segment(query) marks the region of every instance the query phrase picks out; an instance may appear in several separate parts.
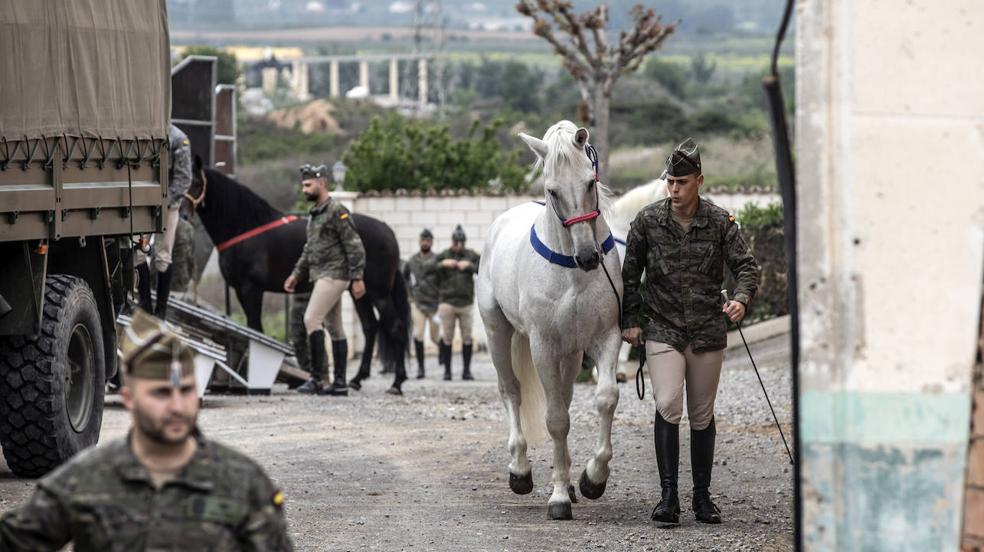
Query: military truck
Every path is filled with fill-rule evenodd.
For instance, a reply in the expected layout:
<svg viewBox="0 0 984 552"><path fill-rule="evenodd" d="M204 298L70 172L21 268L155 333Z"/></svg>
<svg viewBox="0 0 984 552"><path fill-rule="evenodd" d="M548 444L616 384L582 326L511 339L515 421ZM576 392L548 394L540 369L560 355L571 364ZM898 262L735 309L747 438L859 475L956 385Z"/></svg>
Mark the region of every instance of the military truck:
<svg viewBox="0 0 984 552"><path fill-rule="evenodd" d="M30 0L6 0L0 4L0 188L0 442L8 467L18 476L38 477L98 440L101 425L105 383L117 370L116 320L133 287L132 253L139 235L163 231L168 169L167 127L170 109L170 50L164 0L78 0L53 3Z"/></svg>

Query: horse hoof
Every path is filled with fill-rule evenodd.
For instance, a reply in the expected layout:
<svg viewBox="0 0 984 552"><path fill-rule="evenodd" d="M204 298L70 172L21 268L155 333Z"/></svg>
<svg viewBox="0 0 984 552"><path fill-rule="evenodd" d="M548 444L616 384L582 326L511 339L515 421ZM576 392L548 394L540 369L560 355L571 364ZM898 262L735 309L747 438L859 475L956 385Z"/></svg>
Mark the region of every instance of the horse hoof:
<svg viewBox="0 0 984 552"><path fill-rule="evenodd" d="M403 394L402 390L397 386L393 386L391 387L385 391L385 393L391 395L402 396Z"/></svg>
<svg viewBox="0 0 984 552"><path fill-rule="evenodd" d="M357 391L361 390L361 381L358 379L353 379L349 381L348 386L352 389Z"/></svg>
<svg viewBox="0 0 984 552"><path fill-rule="evenodd" d="M579 486L581 494L588 499L595 500L601 497L605 492L607 484L607 480L599 484L593 483L588 476L586 470L582 472L579 482Z"/></svg>
<svg viewBox="0 0 984 552"><path fill-rule="evenodd" d="M529 494L533 489L532 471L525 475L516 475L510 472L509 477L509 485L512 491L516 494L522 495Z"/></svg>
<svg viewBox="0 0 984 552"><path fill-rule="evenodd" d="M555 520L573 520L571 503L567 502L560 503L548 504L548 514L550 519Z"/></svg>
<svg viewBox="0 0 984 552"><path fill-rule="evenodd" d="M568 491L571 502L574 504L578 503L577 495L575 491L575 489L573 485L569 485Z"/></svg>

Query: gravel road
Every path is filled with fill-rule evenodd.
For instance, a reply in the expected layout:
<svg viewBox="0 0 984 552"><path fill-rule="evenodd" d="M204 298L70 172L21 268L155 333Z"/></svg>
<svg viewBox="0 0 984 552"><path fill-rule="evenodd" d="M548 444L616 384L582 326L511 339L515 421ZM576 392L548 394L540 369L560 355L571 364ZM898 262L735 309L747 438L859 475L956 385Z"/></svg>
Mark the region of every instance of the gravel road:
<svg viewBox="0 0 984 552"><path fill-rule="evenodd" d="M515 496L508 489L507 428L489 357L477 353L473 366L477 382L441 381L432 357L428 379L406 383L404 398L383 395L388 380L375 375L360 392L345 398L299 396L278 386L270 397L207 396L199 422L205 434L250 454L285 489L291 533L297 550L432 550L436 551L643 550L793 550L791 466L743 348L728 352L716 407L718 439L712 492L726 522L717 526L696 524L690 511L689 433L685 418L681 434L681 526L669 529L657 528L648 517L658 495L657 469L652 444L653 400L638 401L632 383L620 385L621 395L614 425L612 475L605 495L595 502L582 498L574 507L574 521L549 521L546 514L552 452L549 442L530 447L535 488L531 495ZM791 436L787 336L782 336L752 346L786 435ZM584 383L575 389L570 443L574 484L594 446L597 418L592 405L593 386ZM34 481L14 479L0 459L0 513L18 505L31 491ZM103 424L103 440L124 435L130 422L117 397L109 397ZM460 369L460 356L455 357L456 376Z"/></svg>

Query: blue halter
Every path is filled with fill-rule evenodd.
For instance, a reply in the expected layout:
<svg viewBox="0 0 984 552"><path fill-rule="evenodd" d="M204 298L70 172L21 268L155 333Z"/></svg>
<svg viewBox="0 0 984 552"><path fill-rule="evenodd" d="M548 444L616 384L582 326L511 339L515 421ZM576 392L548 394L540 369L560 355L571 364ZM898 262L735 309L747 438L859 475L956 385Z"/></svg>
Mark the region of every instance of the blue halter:
<svg viewBox="0 0 984 552"><path fill-rule="evenodd" d="M577 268L577 264L573 256L565 255L553 251L537 237L535 225L531 227L530 236L530 241L533 248L538 254L550 262L567 268ZM603 252L606 254L614 248L615 244L615 238L611 233L606 240L602 243Z"/></svg>

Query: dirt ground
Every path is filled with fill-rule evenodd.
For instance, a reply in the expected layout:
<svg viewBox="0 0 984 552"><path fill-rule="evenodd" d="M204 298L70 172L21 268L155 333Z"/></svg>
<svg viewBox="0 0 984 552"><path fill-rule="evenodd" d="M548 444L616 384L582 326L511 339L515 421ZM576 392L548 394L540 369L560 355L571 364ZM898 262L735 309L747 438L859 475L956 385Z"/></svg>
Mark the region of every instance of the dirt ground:
<svg viewBox="0 0 984 552"><path fill-rule="evenodd" d="M376 375L348 398L299 396L279 386L270 397L207 396L199 423L207 436L243 450L261 463L286 493L291 535L298 550L402 550L467 551L612 550L791 550L793 546L791 466L743 349L728 352L716 410L718 439L712 492L726 522L719 526L695 524L690 508L689 433L684 422L681 433L681 526L669 529L658 528L648 517L658 495L658 477L652 442L653 400L638 401L632 382L620 385L621 397L614 426L612 474L605 496L595 502L582 498L574 507L574 521L548 521L546 512L552 454L549 442L530 447L535 489L529 496L513 495L508 488L507 429L492 367L486 355L475 355L476 382L440 381L435 358L428 359L430 370L427 380L407 382L404 398L383 395L388 378ZM787 437L790 417L787 337L779 337L752 347ZM590 384L577 385L572 410L571 451L574 484L593 450L597 428ZM0 460L0 513L17 505L31 493L34 481L15 479ZM130 422L117 397L108 397L102 435L103 441L124 435ZM460 357L455 357L455 376L460 372Z"/></svg>

